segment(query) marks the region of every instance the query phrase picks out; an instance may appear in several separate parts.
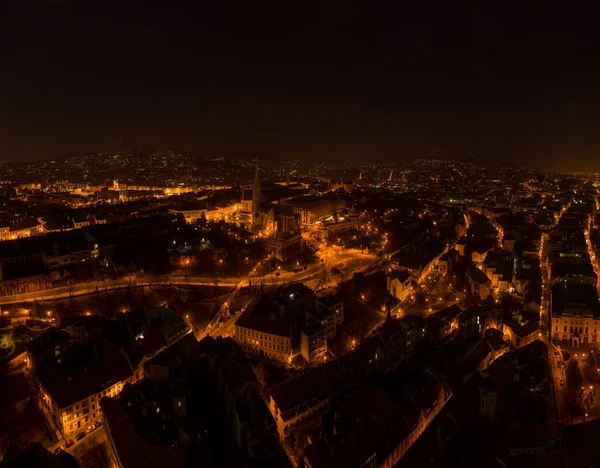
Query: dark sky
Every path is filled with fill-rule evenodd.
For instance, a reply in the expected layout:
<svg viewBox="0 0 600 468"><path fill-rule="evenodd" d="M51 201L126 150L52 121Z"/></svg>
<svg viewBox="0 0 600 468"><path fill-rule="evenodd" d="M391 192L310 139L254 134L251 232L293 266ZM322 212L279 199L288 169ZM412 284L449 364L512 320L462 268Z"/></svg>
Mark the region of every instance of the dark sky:
<svg viewBox="0 0 600 468"><path fill-rule="evenodd" d="M73 155L118 147L120 137L128 147L167 148L195 151L261 151L313 160L399 160L420 157L465 157L471 152L479 162L508 161L537 166L599 169L600 37L596 11L577 10L575 2L522 0L517 2L389 1L322 1L132 0L0 0L0 161L30 160Z"/></svg>

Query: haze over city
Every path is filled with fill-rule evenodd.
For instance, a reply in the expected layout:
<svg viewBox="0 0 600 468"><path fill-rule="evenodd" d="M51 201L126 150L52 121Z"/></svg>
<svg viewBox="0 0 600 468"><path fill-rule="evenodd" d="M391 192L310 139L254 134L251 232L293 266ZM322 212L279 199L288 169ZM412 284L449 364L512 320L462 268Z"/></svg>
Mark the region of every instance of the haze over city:
<svg viewBox="0 0 600 468"><path fill-rule="evenodd" d="M595 53L599 34L593 15L566 2L529 2L511 7L486 3L470 6L441 2L422 4L395 2L364 3L333 1L301 6L278 2L175 2L111 1L96 3L70 1L17 0L0 5L3 103L0 131L0 162L48 159L116 149L121 138L126 147L214 153L261 151L283 158L310 161L408 161L420 158L467 158L471 153L478 163L512 162L545 169L597 170L598 132L594 131L599 71Z"/></svg>
<svg viewBox="0 0 600 468"><path fill-rule="evenodd" d="M0 6L0 468L418 468L587 468L600 466L600 174L596 117L599 100L596 15L565 2L491 4L324 1L316 3L248 2L13 0Z"/></svg>

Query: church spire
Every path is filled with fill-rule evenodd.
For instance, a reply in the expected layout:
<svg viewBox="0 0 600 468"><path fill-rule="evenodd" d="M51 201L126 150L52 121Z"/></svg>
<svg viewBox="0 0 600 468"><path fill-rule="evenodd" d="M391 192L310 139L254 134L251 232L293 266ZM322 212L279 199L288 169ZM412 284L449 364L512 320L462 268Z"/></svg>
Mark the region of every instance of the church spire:
<svg viewBox="0 0 600 468"><path fill-rule="evenodd" d="M255 171L254 186L256 187L260 187L260 183L259 172L258 166L257 164Z"/></svg>
<svg viewBox="0 0 600 468"><path fill-rule="evenodd" d="M260 209L261 197L261 187L259 175L258 164L256 167L255 178L253 186L253 194L252 215L253 213L252 220L254 226L258 224L259 217L258 213Z"/></svg>

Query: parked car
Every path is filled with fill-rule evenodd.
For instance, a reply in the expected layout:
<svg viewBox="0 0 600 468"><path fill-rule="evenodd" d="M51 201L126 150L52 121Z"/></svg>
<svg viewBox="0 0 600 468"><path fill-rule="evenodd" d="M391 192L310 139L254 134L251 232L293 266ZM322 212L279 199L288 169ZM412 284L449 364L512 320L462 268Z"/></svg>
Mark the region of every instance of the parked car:
<svg viewBox="0 0 600 468"><path fill-rule="evenodd" d="M103 425L103 421L102 420L98 420L100 421L97 421L95 425L97 426L95 427L101 427Z"/></svg>
<svg viewBox="0 0 600 468"><path fill-rule="evenodd" d="M68 439L66 442L65 447L67 448L71 447L74 443L75 442L71 439Z"/></svg>
<svg viewBox="0 0 600 468"><path fill-rule="evenodd" d="M57 455L62 451L62 448L61 447L57 447L54 451L53 453Z"/></svg>
<svg viewBox="0 0 600 468"><path fill-rule="evenodd" d="M86 433L85 432L81 432L77 434L76 439L78 441L79 441L86 437Z"/></svg>
<svg viewBox="0 0 600 468"><path fill-rule="evenodd" d="M93 425L91 425L87 427L86 430L87 433L91 433L96 427Z"/></svg>

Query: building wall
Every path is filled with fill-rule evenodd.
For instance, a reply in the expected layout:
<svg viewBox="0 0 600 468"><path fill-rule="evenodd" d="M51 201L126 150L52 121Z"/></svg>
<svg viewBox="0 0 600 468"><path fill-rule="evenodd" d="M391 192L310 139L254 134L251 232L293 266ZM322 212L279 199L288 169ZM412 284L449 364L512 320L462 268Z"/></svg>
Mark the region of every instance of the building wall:
<svg viewBox="0 0 600 468"><path fill-rule="evenodd" d="M481 300L485 299L489 296L491 289L491 283L480 283L473 279L467 272L466 279L472 293L478 295Z"/></svg>
<svg viewBox="0 0 600 468"><path fill-rule="evenodd" d="M479 413L480 417L484 419L489 421L494 419L497 405L497 392L494 390L485 389L480 389L480 406Z"/></svg>
<svg viewBox="0 0 600 468"><path fill-rule="evenodd" d="M329 405L329 399L327 398L316 402L311 406L301 409L300 408L295 411L285 415L281 413L281 411L271 396L269 402L269 409L276 423L279 436L283 441L289 433L290 429L295 425L325 408Z"/></svg>
<svg viewBox="0 0 600 468"><path fill-rule="evenodd" d="M332 236L345 232L354 230L358 230L359 223L358 222L358 218L351 218L340 222L332 223L328 223L323 225L319 228L318 235L319 239L323 240Z"/></svg>
<svg viewBox="0 0 600 468"><path fill-rule="evenodd" d="M110 425L103 412L102 411L103 424L106 432L107 438L107 445L106 443L107 450L107 454L112 468L123 468L123 465L118 454L110 429Z"/></svg>
<svg viewBox="0 0 600 468"><path fill-rule="evenodd" d="M341 301L331 307L328 307L319 301L316 301L316 307L324 316L322 318L321 325L325 327L328 341L335 338L338 329L342 326L344 319L344 311L343 302ZM314 317L319 322L319 316Z"/></svg>
<svg viewBox="0 0 600 468"><path fill-rule="evenodd" d="M0 282L0 297L11 296L47 290L52 288L52 283L48 275L39 275L37 276L22 278Z"/></svg>
<svg viewBox="0 0 600 468"><path fill-rule="evenodd" d="M438 271L441 275L446 276L448 273L448 261L443 260L440 260L438 264Z"/></svg>
<svg viewBox="0 0 600 468"><path fill-rule="evenodd" d="M99 393L95 393L71 405L61 408L49 394L34 375L32 381L35 391L36 401L42 413L52 427L56 427L65 439L73 439L80 432L85 431L87 426L92 425L101 420L102 416L100 405L100 399L105 396L112 398L118 395L126 382L118 382Z"/></svg>
<svg viewBox="0 0 600 468"><path fill-rule="evenodd" d="M593 317L575 317L563 316L561 317L552 317L551 327L553 340L576 345L583 343L596 343L600 342L600 320Z"/></svg>
<svg viewBox="0 0 600 468"><path fill-rule="evenodd" d="M39 223L39 225L29 228L22 229L16 230L10 232L7 239L1 239L4 240L12 240L17 239L34 236L43 234L43 225Z"/></svg>
<svg viewBox="0 0 600 468"><path fill-rule="evenodd" d="M404 284L397 278L387 276L387 289L390 294L394 297L402 301L409 295L411 291L410 284L410 277Z"/></svg>
<svg viewBox="0 0 600 468"><path fill-rule="evenodd" d="M312 224L321 218L330 216L335 210L343 208L347 205L344 200L334 199L324 199L312 202L293 201L293 199L284 201L281 203L291 206L294 212L300 215L300 221L304 224Z"/></svg>
<svg viewBox="0 0 600 468"><path fill-rule="evenodd" d="M571 275L567 277L561 276L557 277L552 280L552 284L553 286L560 283L575 284L585 284L589 285L596 286L597 280L594 276L584 275Z"/></svg>
<svg viewBox="0 0 600 468"><path fill-rule="evenodd" d="M406 438L402 440L394 450L383 462L379 464L380 467L389 468L394 467L425 430L431 422L444 407L450 398L451 397L451 393L449 389L444 390L442 389L433 407L427 411L422 413L417 424L412 430Z"/></svg>
<svg viewBox="0 0 600 468"><path fill-rule="evenodd" d="M206 212L206 219L209 221L214 221L223 220L228 221L238 212L240 205L239 203L235 203L228 206L224 207L217 208L216 210L211 210Z"/></svg>
<svg viewBox="0 0 600 468"><path fill-rule="evenodd" d="M506 341L515 347L520 348L525 346L536 340L539 336L539 330L536 331L524 336L520 336L512 330L513 329L509 326L505 324L503 326L503 333Z"/></svg>
<svg viewBox="0 0 600 468"><path fill-rule="evenodd" d="M259 330L254 330L237 325L235 327L235 340L245 349L257 353L261 352L270 357L283 362L289 362L291 359L291 337L285 336L281 336L263 332Z"/></svg>
<svg viewBox="0 0 600 468"><path fill-rule="evenodd" d="M301 334L301 353L306 362L313 363L323 361L327 353L327 341L325 328L309 335L303 332Z"/></svg>
<svg viewBox="0 0 600 468"><path fill-rule="evenodd" d="M253 200L241 200L240 205L240 211L246 213L252 213Z"/></svg>
<svg viewBox="0 0 600 468"><path fill-rule="evenodd" d="M265 239L265 244L269 253L273 254L277 259L283 262L288 260L296 255L300 249L301 245L301 234L299 233L295 235L281 239L276 236L270 236Z"/></svg>

